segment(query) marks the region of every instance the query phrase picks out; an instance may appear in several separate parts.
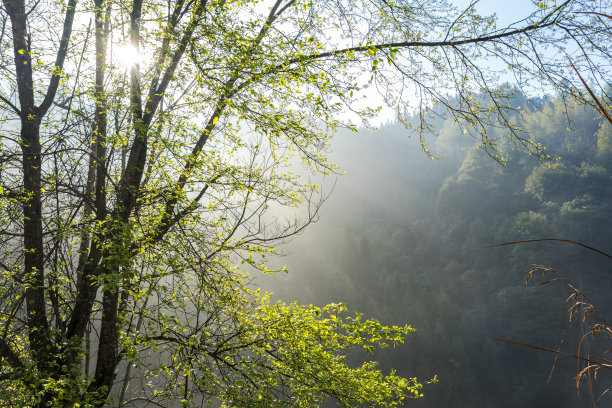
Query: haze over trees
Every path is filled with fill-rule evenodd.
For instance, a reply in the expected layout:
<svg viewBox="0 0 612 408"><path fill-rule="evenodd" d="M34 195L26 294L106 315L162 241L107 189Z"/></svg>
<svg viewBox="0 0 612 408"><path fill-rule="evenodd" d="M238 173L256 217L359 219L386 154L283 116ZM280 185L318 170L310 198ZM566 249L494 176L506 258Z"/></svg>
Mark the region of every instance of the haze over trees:
<svg viewBox="0 0 612 408"><path fill-rule="evenodd" d="M497 27L494 16L478 16L473 6L460 11L443 1L361 2L280 0L273 2L214 0L66 2L3 0L0 67L0 260L1 274L0 398L4 406L142 405L177 406L312 406L331 398L344 406L395 406L406 398L420 396L421 384L411 376L383 375L372 362L349 368L342 354L353 348L369 350L402 342L410 326L389 326L347 314L341 304L319 307L277 303L248 285L250 278L242 264L267 271L265 261L278 243L301 231L316 216L320 202L316 185L290 171L296 161L315 174L332 170L324 155L331 130L345 126L338 119L366 86L376 86L401 119L415 107L418 120L412 121L422 139L439 113L464 122L489 153L501 160L500 140L539 156L546 156L539 143L521 131L518 106L512 104L511 88L497 85L498 74L509 68L519 86L559 93L560 97L584 100L564 53L595 83L606 75L608 26L595 15L604 5L590 1L536 2L532 12L510 27ZM268 209L301 204L308 208L305 219L285 222L267 217ZM494 129L506 129L503 139L489 136ZM357 113L365 119L376 113L366 108ZM539 193L538 180L534 175L533 190Z"/></svg>
<svg viewBox="0 0 612 408"><path fill-rule="evenodd" d="M566 243L549 242L493 248L483 247L503 242L542 238L565 238L608 251L612 242L610 219L612 157L608 148L610 125L596 110L575 106L567 109L559 99L533 100L516 93L515 104L527 110L526 124L535 139L548 147L549 154L562 159L545 162L519 152L511 153L506 167L495 163L478 145L477 141L464 135L462 125L449 120L439 122L440 134L430 145L432 153L444 159L431 161L418 151L418 140L408 139L401 124L387 124L374 131L342 132L333 138L331 158L348 174L339 177L319 221L285 248L286 256L276 261L288 265L289 274L261 279L261 285L272 290L279 298L319 304L342 300L349 308L377 318L385 323L409 321L417 330L402 346L375 354L383 369L395 368L399 375L438 376L439 384L424 387L425 398L403 405L420 407L573 408L592 407L601 390L610 384L609 370L600 370L596 381L584 378L579 394L576 388L577 361L560 355L549 380L555 355L494 341L496 337L551 349L576 355L579 340L590 331L581 320L569 329L563 303L569 295L566 285L553 283L539 287L535 276L526 288L525 275L534 264L557 269L595 304L603 316L611 315L609 258ZM587 337L580 346L583 357L601 354L610 344ZM355 352L350 358L356 362L370 357ZM574 129L568 129L565 118L569 110ZM609 404L609 394L599 406Z"/></svg>

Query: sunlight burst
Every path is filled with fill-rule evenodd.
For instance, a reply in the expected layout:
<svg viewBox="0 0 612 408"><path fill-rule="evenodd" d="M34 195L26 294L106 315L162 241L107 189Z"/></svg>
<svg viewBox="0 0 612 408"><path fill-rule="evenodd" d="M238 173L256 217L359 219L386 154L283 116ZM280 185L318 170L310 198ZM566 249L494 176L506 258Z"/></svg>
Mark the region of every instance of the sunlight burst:
<svg viewBox="0 0 612 408"><path fill-rule="evenodd" d="M130 68L140 63L140 56L137 48L131 45L127 44L123 44L118 46L114 49L114 58L118 63L120 65L127 68Z"/></svg>

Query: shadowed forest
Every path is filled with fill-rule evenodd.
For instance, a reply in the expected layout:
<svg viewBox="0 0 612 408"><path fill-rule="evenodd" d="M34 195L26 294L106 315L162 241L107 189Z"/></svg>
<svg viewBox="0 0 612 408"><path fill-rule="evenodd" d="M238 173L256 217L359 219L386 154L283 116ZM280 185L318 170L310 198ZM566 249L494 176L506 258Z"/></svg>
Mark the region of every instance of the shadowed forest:
<svg viewBox="0 0 612 408"><path fill-rule="evenodd" d="M506 242L542 238L561 238L577 241L605 251L612 245L611 211L612 129L593 110L565 107L553 98L529 100L517 95L514 107L532 110L525 125L554 159L546 162L506 147L507 165L497 163L452 121L438 121L439 136L428 139L431 154L442 159L430 160L400 124L387 124L374 131L341 132L332 141L332 160L348 173L338 177L333 193L322 209L320 221L286 248L287 255L277 261L286 265L290 273L264 280L262 284L280 298L318 304L343 301L349 308L388 323L408 323L418 330L402 346L368 355L355 353L351 358L357 361L376 359L386 371L393 367L400 375L425 379L437 376L440 383L424 387L425 398L407 402L404 406L427 407L551 407L593 407L589 384L582 384L579 396L576 387L576 360L560 356L551 375L555 355L493 340L494 337L555 349L564 341L561 349L573 355L584 329L580 324L569 327L564 302L570 291L560 282L543 285L535 279L526 286L525 275L532 265L552 266L587 295L605 315L612 306L609 296L612 283L608 258L576 246L554 241L488 248L482 247ZM588 337L581 345L583 354L595 346ZM502 136L499 130L489 129L492 139ZM608 381L603 372L597 382L602 385Z"/></svg>

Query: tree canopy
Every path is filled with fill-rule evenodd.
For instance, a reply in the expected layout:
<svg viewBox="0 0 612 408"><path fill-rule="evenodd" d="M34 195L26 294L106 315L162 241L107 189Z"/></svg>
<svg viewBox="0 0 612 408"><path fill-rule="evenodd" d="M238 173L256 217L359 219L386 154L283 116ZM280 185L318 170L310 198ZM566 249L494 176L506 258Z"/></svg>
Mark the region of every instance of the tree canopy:
<svg viewBox="0 0 612 408"><path fill-rule="evenodd" d="M114 401L120 405L146 405L309 406L331 397L344 406L374 405L395 406L406 397L421 395L419 381L381 374L371 362L352 369L344 363L342 351L354 346L372 350L399 342L412 330L346 315L341 304L321 308L273 303L250 287L245 264L266 271L265 256L316 218L319 202L317 186L290 170L299 161L314 173L334 170L324 156L330 131L343 124L341 117L366 87L376 87L403 119L405 110L416 108L420 135L431 129L430 115L445 111L481 135L483 146L496 156L498 140L487 137L486 129L495 126L509 129L508 140L532 153L544 154L540 145L525 135L514 120L511 88L497 86L508 74L530 90L555 90L565 97L581 98L566 56L596 84L606 73L608 26L597 18L601 1L534 2L534 11L509 27L497 27L495 16L478 16L474 4L461 11L444 1L254 1L210 0L142 1L47 1L3 0L0 67L0 266L2 271L0 340L2 404L8 406L100 406ZM268 209L306 203L306 219L285 221L269 216ZM365 108L357 113L366 120L376 112Z"/></svg>

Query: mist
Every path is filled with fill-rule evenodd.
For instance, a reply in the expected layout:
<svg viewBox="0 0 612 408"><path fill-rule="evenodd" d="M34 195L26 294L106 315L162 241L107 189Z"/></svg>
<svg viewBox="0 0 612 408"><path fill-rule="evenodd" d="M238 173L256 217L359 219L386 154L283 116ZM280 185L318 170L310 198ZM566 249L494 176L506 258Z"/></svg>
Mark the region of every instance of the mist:
<svg viewBox="0 0 612 408"><path fill-rule="evenodd" d="M389 324L409 324L418 330L399 347L379 351L373 356L358 351L348 358L355 364L365 360L378 360L385 372L395 368L400 375L426 381L436 376L438 383L424 386L424 398L407 402L404 406L417 407L574 408L594 406L589 384L582 382L579 394L576 388L577 360L492 339L503 339L574 354L585 329L582 324L569 325L564 303L570 291L563 282L540 283L556 276L535 277L526 285L526 274L535 264L553 268L588 296L604 315L610 308L610 259L576 245L560 242L539 242L484 248L492 245L529 239L556 238L571 240L605 251L612 245L611 210L612 130L594 111L569 106L572 129L568 129L565 108L552 98L528 102L524 98L516 103L542 108L531 113L526 124L534 139L546 146L550 158L542 160L505 145L500 146L508 159L504 166L496 161L454 122L438 120L439 136L427 138L434 161L423 152L418 138L411 138L404 125L389 123L375 130L341 131L333 138L331 159L346 173L324 183L324 189L335 188L320 212L320 220L284 247L285 256L272 261L277 265L286 265L289 273L259 278L257 283L280 299L320 305L342 301L352 310ZM598 343L588 338L581 343L582 353L598 352ZM592 395L609 380L601 373ZM489 129L489 138L503 137L502 130Z"/></svg>

